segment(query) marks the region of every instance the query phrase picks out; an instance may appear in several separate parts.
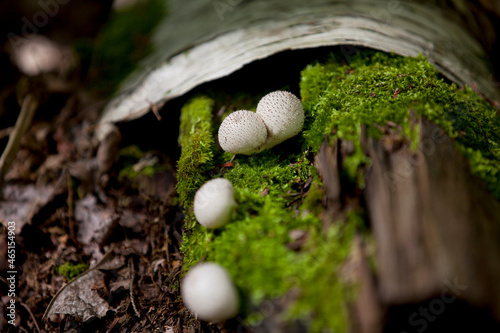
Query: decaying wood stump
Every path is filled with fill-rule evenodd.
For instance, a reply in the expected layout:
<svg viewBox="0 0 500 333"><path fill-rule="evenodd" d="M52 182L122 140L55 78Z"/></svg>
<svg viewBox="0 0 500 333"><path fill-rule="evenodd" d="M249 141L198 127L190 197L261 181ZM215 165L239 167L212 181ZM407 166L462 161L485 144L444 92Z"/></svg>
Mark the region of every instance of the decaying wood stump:
<svg viewBox="0 0 500 333"><path fill-rule="evenodd" d="M401 304L419 302L432 297L439 297L457 287L460 298L477 308L483 307L492 311L496 318L500 318L500 288L497 282L500 278L500 263L497 256L500 251L500 202L490 194L481 180L471 175L468 162L452 140L434 124L424 119L420 123L421 133L420 146L416 153L407 147L394 151L387 151L382 141L366 138L365 146L373 164L366 180L366 199L371 223L377 243L378 285L378 294L383 304Z"/></svg>
<svg viewBox="0 0 500 333"><path fill-rule="evenodd" d="M421 145L415 154L408 147L391 152L385 149L382 141L368 138L364 144L373 164L366 183L366 199L374 234L378 241L379 286L380 296L384 302L401 303L418 300L424 295L439 294L454 278L467 287L467 293L463 294L471 304L490 307L500 319L500 287L497 282L500 278L500 263L496 254L500 253L500 202L490 194L481 180L471 175L468 162L455 146L454 142L434 124L424 119L420 121Z"/></svg>
<svg viewBox="0 0 500 333"><path fill-rule="evenodd" d="M399 332L405 327L418 331L427 327L428 322L420 322L426 319L419 309L428 310L430 318L437 318L431 313L441 313L452 303L459 299L472 309L482 309L479 314L468 313L466 322L468 326L477 319L477 326L461 328L479 330L483 328L500 327L495 321L500 321L500 263L497 258L500 251L500 202L493 197L482 180L471 174L469 163L456 146L455 142L446 135L441 128L426 119L417 119L412 113L411 120L420 127L420 144L415 152L407 145L392 145L387 143L394 138L374 139L363 134L362 144L372 163L366 175L366 189L363 196L367 206L369 219L376 243L376 274L370 269L363 245L359 239L355 243L359 258L358 277L360 285L355 312L356 322L352 324L360 332L392 331L383 322L389 308L410 306L393 330ZM339 206L345 205L339 175L340 160L345 157L339 148L343 143L336 140L330 145L325 141L315 162L326 188L327 212L338 219ZM429 331L436 332L459 327L460 311L453 309L447 309L449 317ZM482 317L492 320L486 323L481 322Z"/></svg>

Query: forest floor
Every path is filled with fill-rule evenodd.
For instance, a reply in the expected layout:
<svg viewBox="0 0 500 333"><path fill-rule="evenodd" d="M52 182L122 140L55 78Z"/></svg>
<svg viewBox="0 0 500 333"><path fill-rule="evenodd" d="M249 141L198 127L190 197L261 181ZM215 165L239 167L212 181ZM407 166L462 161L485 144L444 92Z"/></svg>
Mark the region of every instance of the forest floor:
<svg viewBox="0 0 500 333"><path fill-rule="evenodd" d="M224 91L203 90L193 98L175 101L168 117L154 109L142 119L118 124L102 142L97 141L95 133L100 114L116 87L110 82L123 78L120 69L127 65L117 61L118 72L110 65L114 60L97 48L90 57L88 41L73 44L79 55L45 73L31 76L19 75L0 88L0 100L7 112L1 113L0 146L12 159L12 165L3 161L0 197L0 295L0 332L206 332L245 331L250 321L270 332L283 322L281 316L292 303L302 304L299 321L291 323L298 332L316 326L317 330L345 325L344 309L352 310L352 295L337 276L351 278L359 261L352 260L351 251L361 238L365 242L369 259L373 260L370 226L363 195L365 170L371 165L361 145L361 128L382 141L387 153L402 149L412 150L418 143L418 133L408 119L410 107L439 124L458 142L467 145L476 174L487 182L493 195L499 197L498 148L493 149L490 139L498 141L499 122L491 106L470 89L460 89L445 82L426 60L366 52L366 59L354 57L356 65L326 57L291 74L297 82L288 82L288 87L301 97L308 112L304 134L279 148L256 156L231 158L212 143L206 147L207 160L195 162L201 149L182 142L196 132L183 131L181 113L195 112L188 119L198 119L200 109L207 108L212 118L205 120L213 134L224 115L242 107L253 108L266 90L228 97ZM200 322L185 308L180 295L181 279L187 268L203 260L215 260L228 268L247 302L240 316L221 324ZM220 231L206 231L197 224L189 209L194 192L206 179L225 176L235 184L240 210L232 226ZM337 171L332 185L317 175L322 164ZM17 147L10 147L9 141L24 125L26 129ZM137 62L134 45L120 51L131 55L130 63ZM440 109L413 103L423 98ZM94 44L108 44L106 34ZM244 256L257 256L259 261L241 260ZM328 189L338 189L336 196L329 198ZM332 210L322 214L330 203L336 215L334 222ZM148 15L156 15L161 11L152 6ZM485 117L476 122L479 110L484 110ZM136 16L124 16L120 25ZM32 110L35 116L18 116ZM196 121L186 128L197 129ZM469 134L475 140L465 140Z"/></svg>

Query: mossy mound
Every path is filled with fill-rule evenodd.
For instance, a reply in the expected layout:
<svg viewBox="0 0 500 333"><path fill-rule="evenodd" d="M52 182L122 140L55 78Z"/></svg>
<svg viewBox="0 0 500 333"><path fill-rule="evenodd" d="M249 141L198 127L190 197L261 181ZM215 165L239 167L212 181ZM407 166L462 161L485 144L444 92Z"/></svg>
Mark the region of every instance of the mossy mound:
<svg viewBox="0 0 500 333"><path fill-rule="evenodd" d="M153 161L154 163L147 164L143 167L138 170L134 168L135 163L147 156L147 152L141 151L139 147L135 145L131 145L123 148L120 150L119 155L120 159L118 164L119 168L118 180L121 182L126 179L133 180L142 175L151 177L163 170L162 166L157 161Z"/></svg>
<svg viewBox="0 0 500 333"><path fill-rule="evenodd" d="M213 122L214 101L205 96L192 99L182 110L180 143L183 149L178 165L178 190L181 203L186 210L186 228L182 250L185 270L202 260L218 262L229 270L245 301L241 311L247 315L247 324L257 324L264 317L257 307L265 300L272 300L285 295L290 289L312 283L325 268L329 266L328 275L336 292L344 292L344 288L337 280L334 273L336 268L330 264L343 262L348 255L352 236L355 228L349 226L357 223L354 218L348 223L339 222L331 233L322 234L319 214L323 209L321 205L322 192L320 181L310 159L312 155L307 151L301 151L302 139L296 138L288 145L286 154L280 154L280 147L255 155L237 157L230 168L223 164L232 157L223 152L214 144L216 127ZM208 178L225 177L233 184L238 205L236 214L228 225L218 230L207 230L196 222L192 209L192 200L197 190ZM345 297L337 297L334 302L329 295L325 301L330 305L325 308L346 314ZM309 236L309 240L299 252L294 246L293 232ZM309 309L295 308L295 314L303 314L320 310L319 305ZM309 291L306 297L325 298L321 289ZM345 327L345 316L336 316L335 327ZM215 121L219 123L222 117L218 117Z"/></svg>
<svg viewBox="0 0 500 333"><path fill-rule="evenodd" d="M69 262L67 262L63 265L59 265L56 269L58 273L66 278L66 281L70 281L74 278L86 271L88 269L88 265L81 263L77 264L73 264Z"/></svg>
<svg viewBox="0 0 500 333"><path fill-rule="evenodd" d="M370 162L361 149L360 139L361 125L365 125L369 135L376 138L381 136L380 126L385 126L389 122L399 126L401 134L415 149L418 144L418 127L413 129L409 120L410 108L416 111L417 115L426 117L443 128L448 135L456 140L460 149L469 159L472 171L487 182L490 190L500 200L500 121L495 109L468 87L460 88L453 84L448 84L424 57L403 57L376 52L364 52L351 58L348 64L333 56L327 63L310 65L302 73L301 94L306 114L306 124L304 134L306 145L316 152L319 148L325 134L332 133L331 137L352 141L355 147L354 153L345 158L343 167L349 176L356 180L362 187L363 177L360 167Z"/></svg>
<svg viewBox="0 0 500 333"><path fill-rule="evenodd" d="M255 325L266 316L258 307L263 301L270 302L290 294L291 290L300 290L300 294L286 312L290 320L302 319L313 332L328 328L334 331L347 331L348 303L353 300L356 288L352 283L339 279L338 272L350 255L354 236L361 231L366 239L364 210L345 207L345 214L326 230L321 224L323 188L312 161L325 137L351 141L354 146L353 152L342 159L341 175L356 188L362 189L365 166L371 164L359 145L361 126L365 124L368 135L376 138L381 137L380 126L395 123L405 141L415 149L418 143L418 129L409 123L410 108L437 123L452 137L470 160L473 171L487 181L492 191L500 198L499 169L499 122L495 110L468 88L462 89L446 83L424 57L408 58L374 52L364 52L355 56L347 63L333 56L324 63L311 64L302 73L301 96L306 114L304 130L300 135L268 151L250 156L237 156L230 166L226 163L232 156L221 151L216 142L216 131L224 115L216 115L221 101L204 96L194 98L182 108L179 142L183 150L178 164L178 190L180 201L186 212L183 252L185 271L200 261L215 261L227 268L243 296L242 314L246 317L247 324ZM196 222L192 209L192 200L197 190L206 180L222 176L233 182L238 208L229 225L217 230L207 230ZM239 96L237 100L222 102L231 104L236 109L253 109L257 100ZM254 105L238 105L243 101L254 101Z"/></svg>

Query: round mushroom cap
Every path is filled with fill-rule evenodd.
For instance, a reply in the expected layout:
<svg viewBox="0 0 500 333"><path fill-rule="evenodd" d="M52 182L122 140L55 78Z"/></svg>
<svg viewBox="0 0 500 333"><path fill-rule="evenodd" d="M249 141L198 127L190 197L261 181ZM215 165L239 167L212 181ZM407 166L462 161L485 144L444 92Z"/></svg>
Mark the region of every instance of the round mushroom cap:
<svg viewBox="0 0 500 333"><path fill-rule="evenodd" d="M206 262L197 265L191 268L184 278L181 289L183 301L187 308L200 319L205 321L218 322L226 320L236 316L239 310L239 298L237 290L228 272L223 267L216 263Z"/></svg>
<svg viewBox="0 0 500 333"><path fill-rule="evenodd" d="M234 188L229 180L222 178L216 178L206 182L196 192L193 203L195 216L199 223L209 229L213 229L221 227L227 223L230 219L236 203L234 197Z"/></svg>
<svg viewBox="0 0 500 333"><path fill-rule="evenodd" d="M255 112L244 110L239 110L228 115L221 124L218 132L218 136L220 145L224 151L234 154L242 154L249 155L261 151L260 146L266 141L267 135L267 130L263 121Z"/></svg>
<svg viewBox="0 0 500 333"><path fill-rule="evenodd" d="M262 149L268 149L296 135L302 130L304 122L304 111L301 101L292 93L285 91L275 91L266 95L258 102L256 113L263 119L268 131L268 137Z"/></svg>

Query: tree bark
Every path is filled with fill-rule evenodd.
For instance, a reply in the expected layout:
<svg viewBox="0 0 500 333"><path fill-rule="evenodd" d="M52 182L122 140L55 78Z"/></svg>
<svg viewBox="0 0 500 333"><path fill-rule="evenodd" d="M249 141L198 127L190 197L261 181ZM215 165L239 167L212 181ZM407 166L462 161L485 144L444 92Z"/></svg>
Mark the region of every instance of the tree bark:
<svg viewBox="0 0 500 333"><path fill-rule="evenodd" d="M453 6L440 5L434 1L381 1L356 0L350 1L304 0L282 0L225 1L199 0L188 5L182 0L171 1L168 15L158 28L153 38L156 51L142 62L141 67L122 84L122 93L116 96L107 106L102 116L97 134L99 139L104 138L109 130L109 123L135 119L144 115L156 104L161 105L188 92L199 85L232 74L247 64L283 51L342 45L342 51L347 57L356 51L356 47L367 47L404 56L426 55L442 74L457 84L475 87L489 99L500 100L500 92L491 73L487 48L480 44L466 28L465 19ZM495 32L494 25L487 25L488 35ZM226 3L225 11L216 6L221 3Z"/></svg>
<svg viewBox="0 0 500 333"><path fill-rule="evenodd" d="M493 197L482 180L472 174L467 160L441 128L426 119L416 119L412 111L410 118L420 129L420 143L416 152L407 145L400 146L388 144L392 139L389 134L381 139L373 139L362 132L362 144L372 163L367 171L363 196L376 246L375 260L377 268L375 272L370 266L367 253L361 239L356 239L353 252L356 257L359 288L352 323L355 332L371 333L378 332L399 332L410 323L412 312L418 316L420 309L428 310L429 304L442 305L448 316L439 325L428 331L436 332L461 328L467 330L464 326L477 321L477 326L466 328L477 330L483 328L489 332L500 327L500 265L497 255L500 251L500 202ZM323 221L329 221L332 216L338 217L353 202L346 202L346 195L339 178L339 162L344 156L339 146L344 144L336 140L330 145L325 141L314 161L326 189L327 207ZM457 307L457 299L469 308L465 324L457 324L462 312ZM404 309L402 318L396 318L397 324L389 322L391 316L390 311L399 313L398 307ZM495 318L488 322L481 322L483 318ZM414 321L413 329L417 332L418 322ZM456 307L444 308L454 303ZM470 309L479 309L474 314Z"/></svg>
<svg viewBox="0 0 500 333"><path fill-rule="evenodd" d="M419 122L421 130L420 147L416 153L405 147L396 151L387 151L381 141L367 138L364 145L373 164L366 180L366 200L370 219L377 242L378 282L378 295L384 304L399 304L417 302L439 295L452 284L458 282L464 289L462 299L474 306L488 308L500 320L500 287L497 282L500 278L500 263L496 256L500 251L500 202L490 194L481 180L472 175L467 160L457 149L454 142L438 126L422 118Z"/></svg>

